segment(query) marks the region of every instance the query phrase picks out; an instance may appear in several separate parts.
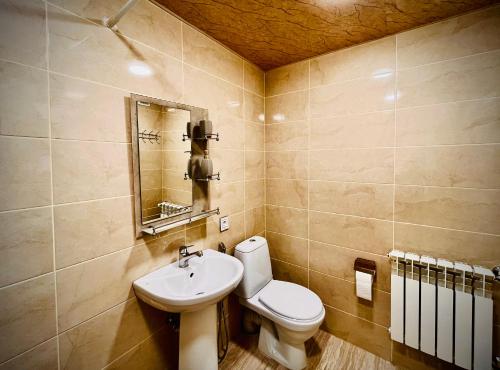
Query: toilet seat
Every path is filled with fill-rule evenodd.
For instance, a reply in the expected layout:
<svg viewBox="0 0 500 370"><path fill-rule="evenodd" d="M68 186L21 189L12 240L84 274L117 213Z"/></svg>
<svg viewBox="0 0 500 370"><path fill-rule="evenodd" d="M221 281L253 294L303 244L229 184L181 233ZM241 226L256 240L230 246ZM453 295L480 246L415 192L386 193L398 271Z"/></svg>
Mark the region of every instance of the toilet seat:
<svg viewBox="0 0 500 370"><path fill-rule="evenodd" d="M300 285L288 282L276 280L271 280L261 291L258 299L266 308L279 315L286 318L299 321L308 321L316 318L323 312L323 306L319 297L312 291Z"/></svg>

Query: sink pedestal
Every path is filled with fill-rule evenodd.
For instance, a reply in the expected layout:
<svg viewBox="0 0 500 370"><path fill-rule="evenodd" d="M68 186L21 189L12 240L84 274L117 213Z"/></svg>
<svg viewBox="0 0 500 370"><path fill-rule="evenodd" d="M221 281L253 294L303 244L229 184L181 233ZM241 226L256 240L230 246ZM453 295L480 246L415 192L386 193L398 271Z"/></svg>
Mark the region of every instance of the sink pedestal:
<svg viewBox="0 0 500 370"><path fill-rule="evenodd" d="M180 315L180 331L179 354L179 370L218 370L217 340L217 313L216 304L212 304L207 307L197 311L191 312L182 312Z"/></svg>

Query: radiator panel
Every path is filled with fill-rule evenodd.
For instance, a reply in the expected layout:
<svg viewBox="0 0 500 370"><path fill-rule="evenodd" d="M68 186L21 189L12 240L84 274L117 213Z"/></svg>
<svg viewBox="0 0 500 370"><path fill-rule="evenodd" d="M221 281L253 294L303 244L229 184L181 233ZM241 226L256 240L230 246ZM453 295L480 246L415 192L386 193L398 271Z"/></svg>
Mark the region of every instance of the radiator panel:
<svg viewBox="0 0 500 370"><path fill-rule="evenodd" d="M422 283L421 286L421 341L420 343L422 352L435 356L436 353L435 348L435 337L436 333L435 329L436 321L436 286L428 283Z"/></svg>

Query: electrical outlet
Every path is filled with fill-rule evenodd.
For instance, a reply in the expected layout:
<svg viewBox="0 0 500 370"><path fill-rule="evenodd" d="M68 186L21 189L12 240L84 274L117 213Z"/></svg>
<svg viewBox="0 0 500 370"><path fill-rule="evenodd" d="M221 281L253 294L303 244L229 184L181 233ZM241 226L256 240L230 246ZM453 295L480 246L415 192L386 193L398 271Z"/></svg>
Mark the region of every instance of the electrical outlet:
<svg viewBox="0 0 500 370"><path fill-rule="evenodd" d="M228 230L230 227L229 216L224 216L219 219L220 227L220 231L222 232Z"/></svg>

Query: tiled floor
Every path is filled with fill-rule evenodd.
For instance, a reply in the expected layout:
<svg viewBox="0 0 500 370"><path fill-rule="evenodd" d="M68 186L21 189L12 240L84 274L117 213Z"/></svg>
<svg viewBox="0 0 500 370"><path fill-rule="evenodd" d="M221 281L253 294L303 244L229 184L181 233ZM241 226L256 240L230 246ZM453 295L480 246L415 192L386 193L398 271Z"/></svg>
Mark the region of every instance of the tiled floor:
<svg viewBox="0 0 500 370"><path fill-rule="evenodd" d="M348 369L353 370L357 369L370 370L388 370L397 369L391 363L377 356L338 338L324 331L320 330L313 338L306 343L306 347L308 359L308 365L307 369ZM227 357L219 367L220 370L265 370L269 369L284 370L287 369L276 362L265 357L258 349L258 335L242 335L237 339L230 343Z"/></svg>

